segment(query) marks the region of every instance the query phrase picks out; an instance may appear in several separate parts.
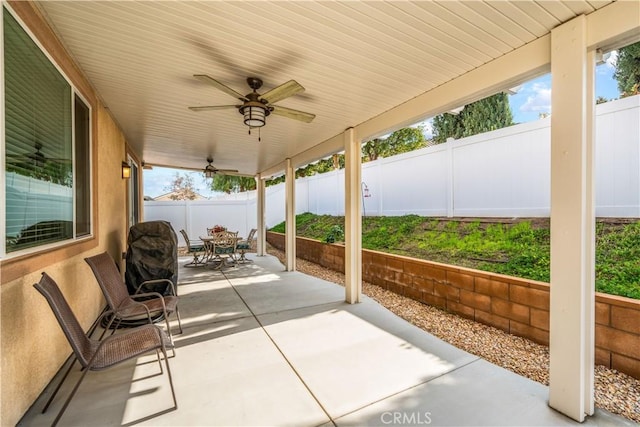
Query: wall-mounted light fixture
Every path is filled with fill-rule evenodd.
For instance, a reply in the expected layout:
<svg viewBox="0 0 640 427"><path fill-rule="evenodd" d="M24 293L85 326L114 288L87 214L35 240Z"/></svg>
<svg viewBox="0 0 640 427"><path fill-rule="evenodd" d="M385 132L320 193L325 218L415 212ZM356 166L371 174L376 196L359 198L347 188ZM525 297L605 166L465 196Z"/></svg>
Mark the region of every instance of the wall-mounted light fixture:
<svg viewBox="0 0 640 427"><path fill-rule="evenodd" d="M129 179L131 176L131 167L128 163L124 162L122 162L122 178L125 179Z"/></svg>

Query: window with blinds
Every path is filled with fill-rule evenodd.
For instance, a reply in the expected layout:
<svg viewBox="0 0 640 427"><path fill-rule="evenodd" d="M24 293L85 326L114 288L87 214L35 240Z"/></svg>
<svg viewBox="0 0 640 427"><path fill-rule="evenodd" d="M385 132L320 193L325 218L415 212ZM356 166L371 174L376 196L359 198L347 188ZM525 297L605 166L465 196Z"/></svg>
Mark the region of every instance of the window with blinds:
<svg viewBox="0 0 640 427"><path fill-rule="evenodd" d="M7 9L3 7L4 64L5 164L5 221L6 233L5 252L9 253L31 247L72 239L90 234L90 109L75 93L70 84L22 28Z"/></svg>

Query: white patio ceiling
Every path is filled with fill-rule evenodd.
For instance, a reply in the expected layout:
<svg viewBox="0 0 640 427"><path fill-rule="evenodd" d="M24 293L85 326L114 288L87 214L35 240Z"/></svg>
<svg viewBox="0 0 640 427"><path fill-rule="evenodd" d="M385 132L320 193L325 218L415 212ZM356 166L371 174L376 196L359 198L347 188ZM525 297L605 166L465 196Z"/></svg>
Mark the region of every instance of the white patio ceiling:
<svg viewBox="0 0 640 427"><path fill-rule="evenodd" d="M128 142L146 163L200 169L206 165L205 157L213 155L215 167L235 169L252 176L417 96L539 38L564 21L607 5L610 1L523 1L370 2L170 1L165 2L45 1L38 5L125 133ZM236 103L230 96L192 77L195 74L207 74L243 94L251 91L244 80L250 76L261 77L265 84L261 93L293 78L306 88L306 92L281 101L277 105L315 113L317 118L310 124L270 115L258 141L257 130L250 135L236 110L193 112L186 107Z"/></svg>

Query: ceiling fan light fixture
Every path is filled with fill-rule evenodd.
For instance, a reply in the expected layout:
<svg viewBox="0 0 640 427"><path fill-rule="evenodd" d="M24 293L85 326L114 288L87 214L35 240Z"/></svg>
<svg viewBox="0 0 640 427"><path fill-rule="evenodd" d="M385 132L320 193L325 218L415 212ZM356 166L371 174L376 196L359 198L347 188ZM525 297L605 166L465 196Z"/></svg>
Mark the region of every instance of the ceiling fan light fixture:
<svg viewBox="0 0 640 427"><path fill-rule="evenodd" d="M212 165L210 164L205 167L204 172L205 178L209 179L214 177L214 176L216 172Z"/></svg>
<svg viewBox="0 0 640 427"><path fill-rule="evenodd" d="M258 102L254 103L250 102L240 108L240 112L244 117L244 124L252 128L258 128L263 127L266 123L266 116L270 113L266 106Z"/></svg>

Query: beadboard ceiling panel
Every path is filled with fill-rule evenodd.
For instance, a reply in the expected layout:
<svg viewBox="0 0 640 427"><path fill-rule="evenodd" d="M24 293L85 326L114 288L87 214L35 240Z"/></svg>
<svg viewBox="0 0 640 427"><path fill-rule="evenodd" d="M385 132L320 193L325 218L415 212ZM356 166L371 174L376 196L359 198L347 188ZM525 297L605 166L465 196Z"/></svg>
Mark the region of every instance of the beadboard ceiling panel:
<svg viewBox="0 0 640 427"><path fill-rule="evenodd" d="M450 2L408 1L336 2L202 1L133 2L89 1L85 2L45 1L37 4L125 133L128 142L146 163L202 170L209 155L218 169L237 169L243 174L252 175L283 161L419 95L547 34L552 28L576 16L607 5L608 1L526 1L508 2L491 0ZM188 106L238 104L233 97L193 77L194 74L206 74L243 94L251 92L245 78L255 76L265 81L261 94L293 78L307 90L275 104L316 114L311 124L271 114L262 129L249 132L236 109L194 112Z"/></svg>

